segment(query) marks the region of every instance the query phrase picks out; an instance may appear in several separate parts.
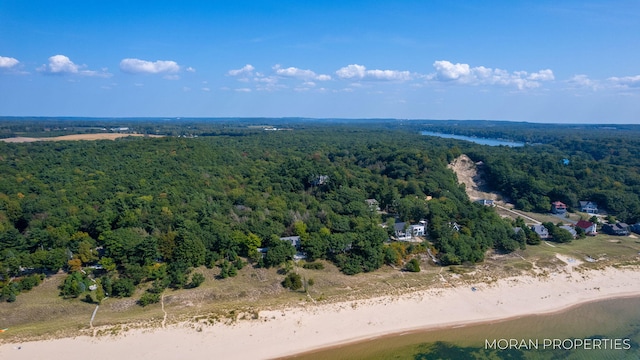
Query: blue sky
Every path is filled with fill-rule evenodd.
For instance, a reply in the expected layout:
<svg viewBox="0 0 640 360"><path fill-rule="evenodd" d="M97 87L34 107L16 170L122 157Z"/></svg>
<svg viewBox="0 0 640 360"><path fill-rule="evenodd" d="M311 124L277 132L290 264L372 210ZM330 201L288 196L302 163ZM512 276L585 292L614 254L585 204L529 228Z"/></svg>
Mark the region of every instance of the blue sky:
<svg viewBox="0 0 640 360"><path fill-rule="evenodd" d="M1 0L0 5L0 116L174 117L306 117L444 119L477 119L585 123L640 123L640 1L311 1L47 1Z"/></svg>

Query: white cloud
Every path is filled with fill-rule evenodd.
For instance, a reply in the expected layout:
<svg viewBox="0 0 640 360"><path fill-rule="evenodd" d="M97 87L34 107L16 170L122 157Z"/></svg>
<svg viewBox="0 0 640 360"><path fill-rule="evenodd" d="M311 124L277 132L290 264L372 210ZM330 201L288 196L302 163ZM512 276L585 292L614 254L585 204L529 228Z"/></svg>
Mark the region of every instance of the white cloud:
<svg viewBox="0 0 640 360"><path fill-rule="evenodd" d="M252 65L248 64L243 67L239 69L231 70L228 71L228 75L233 76L237 76L244 75L251 76L253 72L255 69Z"/></svg>
<svg viewBox="0 0 640 360"><path fill-rule="evenodd" d="M355 64L351 64L336 71L337 76L344 79L360 78L361 79L365 77L366 73L366 67L361 65Z"/></svg>
<svg viewBox="0 0 640 360"><path fill-rule="evenodd" d="M597 90L600 86L598 82L589 78L587 75L581 74L577 74L579 75L575 75L566 81L570 87L575 88L590 88L593 90Z"/></svg>
<svg viewBox="0 0 640 360"><path fill-rule="evenodd" d="M527 78L531 80L542 81L550 81L555 79L553 72L549 69L544 69L546 70L540 70L539 72L530 74Z"/></svg>
<svg viewBox="0 0 640 360"><path fill-rule="evenodd" d="M171 73L176 73L180 71L180 67L175 61L159 60L154 62L143 60L131 58L125 58L120 63L120 67L121 71L128 73L135 74L148 74Z"/></svg>
<svg viewBox="0 0 640 360"><path fill-rule="evenodd" d="M607 79L610 83L617 87L630 88L640 88L640 75L635 75L637 76L615 77L611 77Z"/></svg>
<svg viewBox="0 0 640 360"><path fill-rule="evenodd" d="M64 55L56 55L49 57L49 60L48 64L44 64L36 69L40 72L48 74L63 75L76 75L96 77L110 77L110 75L105 68L100 71L86 70L85 71L86 65L78 65L71 61L70 58Z"/></svg>
<svg viewBox="0 0 640 360"><path fill-rule="evenodd" d="M524 71L509 72L505 70L488 68L483 66L471 67L467 64L458 63L454 64L446 60L434 61L435 73L427 75L426 78L433 81L450 82L459 84L482 85L491 85L514 86L521 90L529 88L535 88L540 87L542 82L555 80L552 70L546 69L531 73Z"/></svg>
<svg viewBox="0 0 640 360"><path fill-rule="evenodd" d="M196 69L192 67L188 67L187 66L186 71L189 72L195 73L196 71Z"/></svg>
<svg viewBox="0 0 640 360"><path fill-rule="evenodd" d="M0 68L11 68L17 65L20 62L16 59L11 57L6 57L0 56Z"/></svg>
<svg viewBox="0 0 640 360"><path fill-rule="evenodd" d="M280 76L298 78L306 80L311 79L322 81L326 81L331 80L331 76L323 74L319 75L314 72L315 71L296 68L297 67L281 68L278 64L272 68L276 71L276 74Z"/></svg>
<svg viewBox="0 0 640 360"><path fill-rule="evenodd" d="M385 70L367 70L367 77L369 77L378 80L396 81L400 81L411 80L412 77L409 71Z"/></svg>
<svg viewBox="0 0 640 360"><path fill-rule="evenodd" d="M462 79L463 80L469 77L471 73L470 68L468 64L459 64L461 63L454 64L448 61L442 60L444 61L435 61L433 65L436 70L436 77L440 80L446 81ZM480 71L484 77L489 75L486 70L490 70L480 66Z"/></svg>
<svg viewBox="0 0 640 360"><path fill-rule="evenodd" d="M336 71L336 75L340 78L345 79L379 80L388 81L402 81L411 80L413 77L409 71L387 70L367 70L365 66L357 64L351 64Z"/></svg>
<svg viewBox="0 0 640 360"><path fill-rule="evenodd" d="M205 92L210 92L211 90L210 88L206 87L202 87L201 90Z"/></svg>
<svg viewBox="0 0 640 360"><path fill-rule="evenodd" d="M270 76L264 77L265 76L261 77L256 77L253 79L255 82L267 84L275 84L278 82L278 78L274 76Z"/></svg>
<svg viewBox="0 0 640 360"><path fill-rule="evenodd" d="M249 92L253 91L249 88L238 88L234 90L237 92Z"/></svg>

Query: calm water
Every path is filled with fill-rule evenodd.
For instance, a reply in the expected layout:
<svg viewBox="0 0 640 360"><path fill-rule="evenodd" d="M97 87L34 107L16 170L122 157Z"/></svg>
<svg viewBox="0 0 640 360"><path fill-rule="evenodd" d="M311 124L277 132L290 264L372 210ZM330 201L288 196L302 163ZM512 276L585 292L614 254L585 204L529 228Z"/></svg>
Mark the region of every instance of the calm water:
<svg viewBox="0 0 640 360"><path fill-rule="evenodd" d="M418 360L437 359L640 359L640 298L626 298L585 304L560 313L549 315L531 316L495 323L392 335L362 342L300 355L291 358L307 360L334 359L414 359ZM507 348L509 340L518 342L525 341L527 346ZM617 339L620 349L604 349L606 344L611 344ZM553 350L553 340L563 342L557 345L559 349ZM588 347L580 346L580 342L585 343L590 341L592 345ZM491 344L495 339L497 344L491 348ZM507 347L504 351L497 347ZM599 342L600 349L595 348Z"/></svg>
<svg viewBox="0 0 640 360"><path fill-rule="evenodd" d="M468 141L476 143L483 145L497 146L504 145L502 146L519 147L524 146L524 143L495 139L488 138L472 137L458 135L439 133L426 131L422 131L421 134L424 135L434 136Z"/></svg>

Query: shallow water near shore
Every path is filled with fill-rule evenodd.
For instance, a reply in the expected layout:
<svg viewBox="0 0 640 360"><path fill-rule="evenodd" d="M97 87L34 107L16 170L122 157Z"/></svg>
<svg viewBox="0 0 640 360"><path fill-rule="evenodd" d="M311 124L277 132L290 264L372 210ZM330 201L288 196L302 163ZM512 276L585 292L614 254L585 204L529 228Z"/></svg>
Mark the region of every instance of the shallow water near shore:
<svg viewBox="0 0 640 360"><path fill-rule="evenodd" d="M640 297L635 297L600 301L584 304L555 314L535 315L497 322L449 328L402 333L371 339L365 341L297 355L289 358L310 360L333 359L499 359L640 359Z"/></svg>

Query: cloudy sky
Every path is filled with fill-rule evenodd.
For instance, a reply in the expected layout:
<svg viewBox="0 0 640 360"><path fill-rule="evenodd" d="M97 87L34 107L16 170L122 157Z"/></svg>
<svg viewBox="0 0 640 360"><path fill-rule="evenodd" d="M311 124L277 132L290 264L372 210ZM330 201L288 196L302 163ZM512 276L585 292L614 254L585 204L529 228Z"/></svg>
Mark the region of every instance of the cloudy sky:
<svg viewBox="0 0 640 360"><path fill-rule="evenodd" d="M47 1L1 0L0 5L0 116L186 117L304 117L446 119L480 119L584 123L640 123L640 1L620 1L348 1L244 1Z"/></svg>

